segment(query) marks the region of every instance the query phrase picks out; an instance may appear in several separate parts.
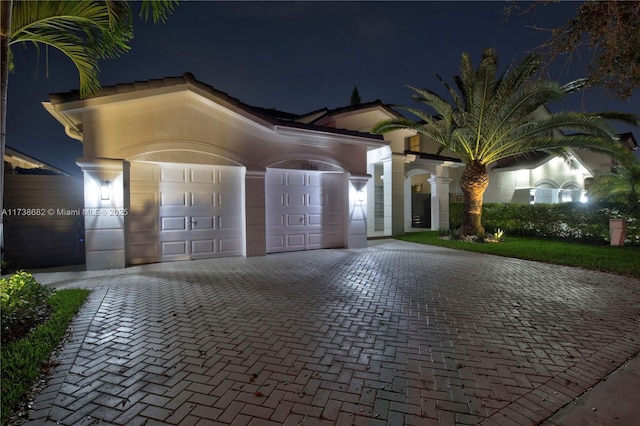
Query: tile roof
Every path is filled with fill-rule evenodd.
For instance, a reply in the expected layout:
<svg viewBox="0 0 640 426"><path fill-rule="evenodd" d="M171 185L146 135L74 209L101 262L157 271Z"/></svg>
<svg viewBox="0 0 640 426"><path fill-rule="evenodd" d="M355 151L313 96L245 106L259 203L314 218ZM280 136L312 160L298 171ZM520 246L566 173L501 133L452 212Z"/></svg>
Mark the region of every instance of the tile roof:
<svg viewBox="0 0 640 426"><path fill-rule="evenodd" d="M256 107L242 102L236 98L196 79L192 73L187 72L179 77L167 77L160 79L153 79L146 81L138 81L131 83L124 83L103 87L97 92L86 99L90 99L155 89L185 85L192 86L212 96L218 100L236 107L275 126L292 127L325 132L383 140L383 136L364 132L314 125L300 119L310 114L300 115L281 111L271 108ZM52 105L83 100L78 89L69 92L49 94ZM317 111L330 111L325 108ZM375 101L382 105L381 101Z"/></svg>

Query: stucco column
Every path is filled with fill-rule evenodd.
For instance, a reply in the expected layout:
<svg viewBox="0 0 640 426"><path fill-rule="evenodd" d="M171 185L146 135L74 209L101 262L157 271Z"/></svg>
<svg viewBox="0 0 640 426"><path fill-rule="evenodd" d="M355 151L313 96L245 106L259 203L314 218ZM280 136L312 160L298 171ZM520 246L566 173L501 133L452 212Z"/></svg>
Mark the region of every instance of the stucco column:
<svg viewBox="0 0 640 426"><path fill-rule="evenodd" d="M83 158L76 161L84 173L84 210L85 236L86 270L120 269L126 267L127 257L127 237L129 205L129 163L123 159Z"/></svg>
<svg viewBox="0 0 640 426"><path fill-rule="evenodd" d="M405 159L404 155L400 155L392 154L390 158L384 160L384 201L385 223L385 235L399 235L404 234L405 229L404 224L404 201L405 193L404 189L405 181Z"/></svg>
<svg viewBox="0 0 640 426"><path fill-rule="evenodd" d="M245 196L244 200L245 206L245 219L246 217L245 230L246 234L245 239L245 255L249 257L266 255L266 220L265 197L266 190L265 185L265 180L266 170L247 170L245 177Z"/></svg>
<svg viewBox="0 0 640 426"><path fill-rule="evenodd" d="M348 204L347 233L347 248L363 248L367 247L367 184L371 176L369 175L351 175L349 178Z"/></svg>
<svg viewBox="0 0 640 426"><path fill-rule="evenodd" d="M404 224L405 232L412 230L412 196L411 181L411 177L406 177L404 184Z"/></svg>
<svg viewBox="0 0 640 426"><path fill-rule="evenodd" d="M375 180L380 177L376 175L376 170L375 163L369 162L367 165L367 172L372 178L368 182L366 188L366 194L367 216L367 234L372 236L375 232Z"/></svg>
<svg viewBox="0 0 640 426"><path fill-rule="evenodd" d="M450 225L449 220L450 184L453 180L448 177L448 168L443 166L438 166L436 169L438 175L430 177L429 182L431 185L431 230L445 229L449 230Z"/></svg>

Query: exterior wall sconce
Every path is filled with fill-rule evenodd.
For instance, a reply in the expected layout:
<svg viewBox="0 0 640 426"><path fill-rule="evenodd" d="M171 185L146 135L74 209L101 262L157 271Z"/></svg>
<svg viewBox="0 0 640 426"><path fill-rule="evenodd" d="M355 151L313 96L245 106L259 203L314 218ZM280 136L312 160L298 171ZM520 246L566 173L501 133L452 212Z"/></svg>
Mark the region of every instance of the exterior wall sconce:
<svg viewBox="0 0 640 426"><path fill-rule="evenodd" d="M111 182L107 180L106 181L102 181L100 185L100 194L101 200L109 200L110 198L110 187Z"/></svg>
<svg viewBox="0 0 640 426"><path fill-rule="evenodd" d="M365 196L364 191L360 190L356 192L356 201L361 203L365 201Z"/></svg>

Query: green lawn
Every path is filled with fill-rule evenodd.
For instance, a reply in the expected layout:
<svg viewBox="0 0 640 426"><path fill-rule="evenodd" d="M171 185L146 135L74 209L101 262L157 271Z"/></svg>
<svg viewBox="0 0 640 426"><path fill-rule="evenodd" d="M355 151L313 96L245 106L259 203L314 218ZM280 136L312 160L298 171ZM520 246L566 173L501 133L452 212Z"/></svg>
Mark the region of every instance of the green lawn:
<svg viewBox="0 0 640 426"><path fill-rule="evenodd" d="M71 289L63 289L55 292L49 300L52 307L51 317L44 323L38 326L25 336L2 346L1 351L1 373L0 377L1 397L1 424L5 424L13 411L24 398L42 371L43 366L66 333L69 325L89 294L89 290Z"/></svg>
<svg viewBox="0 0 640 426"><path fill-rule="evenodd" d="M428 231L405 234L396 238L406 241L502 256L584 268L640 278L640 247L622 246L589 245L572 242L552 240L530 237L511 236L507 235L503 243L475 243L459 241L445 240L440 238L437 231Z"/></svg>

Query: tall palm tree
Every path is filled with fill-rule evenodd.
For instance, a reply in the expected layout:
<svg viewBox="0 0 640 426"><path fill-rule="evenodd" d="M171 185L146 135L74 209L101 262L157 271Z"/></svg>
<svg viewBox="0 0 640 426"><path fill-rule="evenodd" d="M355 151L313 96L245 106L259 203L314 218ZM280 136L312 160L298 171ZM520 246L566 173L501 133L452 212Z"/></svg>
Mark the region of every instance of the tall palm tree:
<svg viewBox="0 0 640 426"><path fill-rule="evenodd" d="M457 154L466 164L461 176L461 187L464 199L463 223L460 232L464 235L475 235L485 233L481 221L483 195L489 183L487 168L491 163L510 156L542 150L556 151L568 148L585 149L622 157L629 155L616 140L616 133L606 119L616 119L635 124L638 118L627 114L563 112L538 114L548 102L558 100L571 91L578 90L584 85L584 81L578 80L563 86L555 82L534 78L542 63L537 55L529 54L518 64L510 66L502 73L498 75L498 58L494 49L485 49L479 65L475 70L468 54L464 53L462 57L459 76L454 77L455 86L451 86L438 76L451 98L449 102L431 90L408 87L414 92L413 99L434 110L436 114L431 114L421 109L403 106L401 108L417 116L422 121L416 122L402 117L381 121L371 130L375 133L383 133L400 129L410 129L431 138Z"/></svg>
<svg viewBox="0 0 640 426"><path fill-rule="evenodd" d="M97 91L100 87L98 76L99 70L98 63L101 59L117 57L129 50L129 42L133 37L133 2L105 0L99 1L41 1L1 0L0 5L0 58L1 62L0 87L1 102L0 111L0 158L4 158L6 130L7 91L10 71L13 67L10 45L21 43L32 43L38 47L43 46L58 49L73 62L79 74L81 96L87 96ZM141 2L140 16L146 20L150 17L156 22L163 22L177 5L177 0L163 0ZM2 199L4 192L4 160L0 166L0 213L3 207ZM0 244L2 244L2 225L0 221Z"/></svg>

